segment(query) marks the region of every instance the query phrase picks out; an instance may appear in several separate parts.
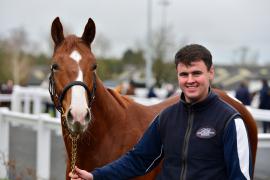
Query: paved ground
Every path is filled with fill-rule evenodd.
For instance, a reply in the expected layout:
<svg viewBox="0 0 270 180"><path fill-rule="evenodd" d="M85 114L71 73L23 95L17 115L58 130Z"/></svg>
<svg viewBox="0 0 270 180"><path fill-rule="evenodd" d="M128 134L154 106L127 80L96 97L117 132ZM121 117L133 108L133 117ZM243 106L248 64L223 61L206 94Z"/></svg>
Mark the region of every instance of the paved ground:
<svg viewBox="0 0 270 180"><path fill-rule="evenodd" d="M10 130L10 152L9 157L11 164L10 163L11 170L9 174L10 179L18 179L22 178L24 180L31 180L35 179L36 167L36 132L28 128L20 127L11 127ZM50 169L51 175L50 180L61 180L65 179L65 150L62 138L61 136L57 136L53 133L52 133L51 160L51 165Z"/></svg>
<svg viewBox="0 0 270 180"><path fill-rule="evenodd" d="M264 148L262 149L258 149L256 163L255 171L254 175L254 180L270 180L270 148Z"/></svg>
<svg viewBox="0 0 270 180"><path fill-rule="evenodd" d="M21 177L25 180L32 180L35 175L36 169L35 170L36 164L36 132L28 128L20 127L12 127L10 130L10 163L11 171L9 174L10 179L15 179ZM57 136L52 132L52 141L51 172L51 176L50 180L61 180L65 179L65 151L63 142L61 137ZM263 149L258 149L256 166L255 171L255 176L254 180L270 180L270 148Z"/></svg>

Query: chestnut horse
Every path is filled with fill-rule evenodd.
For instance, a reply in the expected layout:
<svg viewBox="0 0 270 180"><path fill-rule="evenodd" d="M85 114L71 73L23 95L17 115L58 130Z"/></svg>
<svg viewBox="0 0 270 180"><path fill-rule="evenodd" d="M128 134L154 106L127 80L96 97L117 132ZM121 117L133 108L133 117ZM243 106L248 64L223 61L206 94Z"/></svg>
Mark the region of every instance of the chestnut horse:
<svg viewBox="0 0 270 180"><path fill-rule="evenodd" d="M180 97L172 97L158 104L150 106L146 106L136 103L131 99L105 87L99 78L96 73L97 63L95 57L91 51L91 44L95 36L95 25L91 17L85 27L82 37L78 37L71 35L64 37L62 25L58 17L52 22L51 32L52 38L55 44L51 69L50 84L49 90L53 101L58 111L62 114L61 119L63 137L67 153L67 157L66 178L68 179L68 174L71 170L71 165L75 164L81 168L90 171L97 167L102 166L118 158L134 146L155 116L162 110L178 101ZM241 113L247 127L252 149L252 160L254 168L257 146L257 130L256 123L247 109L241 104L231 98L223 92L219 90L213 90L224 100L232 105ZM145 176L136 178L137 179L154 179L160 169L157 168ZM76 150L74 154L74 145Z"/></svg>

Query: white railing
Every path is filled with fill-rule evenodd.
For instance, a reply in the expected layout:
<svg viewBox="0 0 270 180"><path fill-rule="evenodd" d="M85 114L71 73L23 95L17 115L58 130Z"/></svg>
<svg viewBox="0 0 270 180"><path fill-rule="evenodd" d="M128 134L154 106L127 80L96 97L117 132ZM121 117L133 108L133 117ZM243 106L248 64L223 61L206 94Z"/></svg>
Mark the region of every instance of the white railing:
<svg viewBox="0 0 270 180"><path fill-rule="evenodd" d="M38 179L50 179L50 174L51 140L51 132L54 131L59 135L61 135L61 131L60 120L59 118L52 118L46 114L32 115L19 112L14 112L10 111L6 108L0 108L0 151L2 154L2 161L8 162L9 158L9 132L10 126L18 126L29 127L37 132L37 167L36 167ZM6 168L4 162L0 162L0 178L6 178L7 176Z"/></svg>
<svg viewBox="0 0 270 180"><path fill-rule="evenodd" d="M23 87L15 86L12 95L6 99L11 99L11 111L6 108L0 108L0 151L3 155L3 159L8 162L9 158L9 133L11 126L25 126L29 127L33 129L37 132L37 146L36 171L38 179L50 179L51 139L51 132L54 131L59 135L61 135L61 127L59 118L51 118L46 114L42 114L43 110L42 110L44 102L50 102L49 94L47 89L36 87ZM258 122L262 121L266 121L270 122L270 111L257 109L249 106L247 107L253 116ZM259 140L258 144L258 148L270 148L270 134L259 134L258 136ZM140 103L149 105L161 101L160 99L147 99L140 97L134 97L135 101ZM7 178L7 173L5 165L0 161L0 178ZM33 103L33 114L30 114L31 103Z"/></svg>
<svg viewBox="0 0 270 180"><path fill-rule="evenodd" d="M12 95L10 94L0 94L0 103L3 102L11 102L11 99Z"/></svg>
<svg viewBox="0 0 270 180"><path fill-rule="evenodd" d="M3 101L10 100L11 100L11 110L17 112L31 113L31 102L33 108L32 113L34 114L38 114L42 113L45 105L45 103L51 102L49 94L48 89L35 86L31 87L23 87L15 85L13 89L13 91L12 95L0 95L0 103L2 98ZM163 100L162 98L151 98L149 99L145 98L146 94L146 90L142 88L138 88L136 94L136 96L132 97L136 101L143 104L148 105L154 104L159 102ZM256 116L256 120L259 121L270 121L269 116L270 118L270 111L258 109L251 106L247 106L248 110L249 109L253 116ZM165 94L164 90L160 89L156 89L158 95L159 93L160 97L163 97L163 99ZM227 93L231 94L231 91ZM58 116L59 118L59 113Z"/></svg>
<svg viewBox="0 0 270 180"><path fill-rule="evenodd" d="M42 112L43 108L45 102L50 102L50 99L49 94L47 89L39 87L23 87L15 85L13 89L13 91L11 99L11 107L12 111L28 113L32 112L31 111L31 103L33 103L33 114L38 114ZM23 107L22 105L23 102Z"/></svg>

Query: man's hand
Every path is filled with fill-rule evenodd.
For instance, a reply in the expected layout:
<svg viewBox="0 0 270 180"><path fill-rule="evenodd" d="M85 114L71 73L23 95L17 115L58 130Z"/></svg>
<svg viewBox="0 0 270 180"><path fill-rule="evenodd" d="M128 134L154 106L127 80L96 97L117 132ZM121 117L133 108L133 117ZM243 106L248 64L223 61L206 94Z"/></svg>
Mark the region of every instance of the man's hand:
<svg viewBox="0 0 270 180"><path fill-rule="evenodd" d="M84 170L79 169L76 165L75 167L74 173L73 175L71 171L69 174L69 178L70 176L71 180L93 180L93 175L90 173Z"/></svg>

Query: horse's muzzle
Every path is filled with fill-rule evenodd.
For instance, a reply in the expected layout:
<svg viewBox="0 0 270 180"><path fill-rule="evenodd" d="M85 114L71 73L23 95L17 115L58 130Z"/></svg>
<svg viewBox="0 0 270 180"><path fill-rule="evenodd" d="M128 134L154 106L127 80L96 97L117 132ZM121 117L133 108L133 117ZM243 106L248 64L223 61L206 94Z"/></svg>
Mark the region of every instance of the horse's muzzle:
<svg viewBox="0 0 270 180"><path fill-rule="evenodd" d="M89 108L88 107L84 114L83 112L80 113L72 112L72 109L69 109L66 116L66 119L69 130L73 133L79 134L84 132L87 128L89 123L91 120L91 112Z"/></svg>

